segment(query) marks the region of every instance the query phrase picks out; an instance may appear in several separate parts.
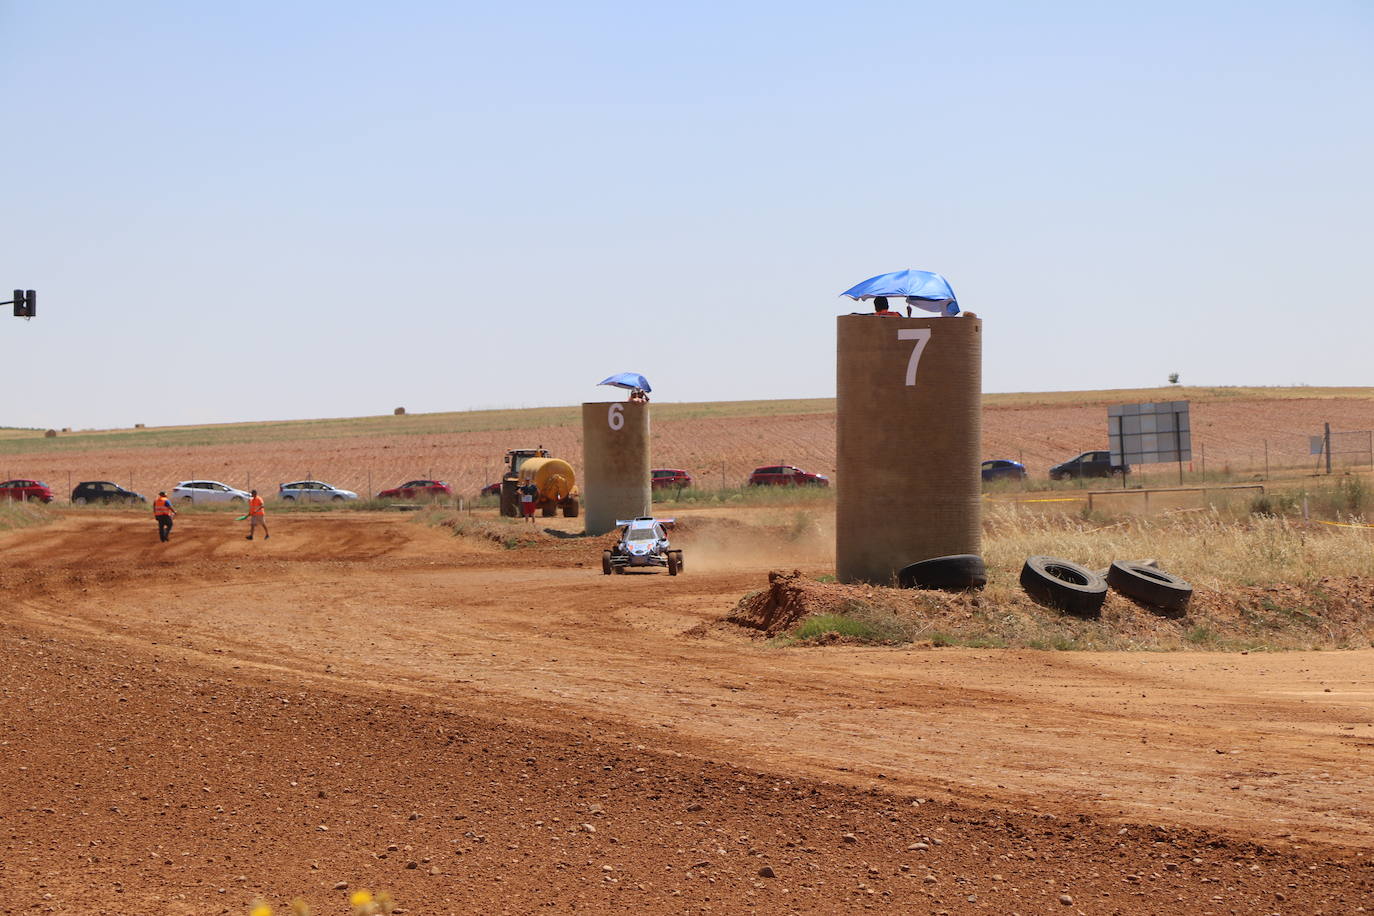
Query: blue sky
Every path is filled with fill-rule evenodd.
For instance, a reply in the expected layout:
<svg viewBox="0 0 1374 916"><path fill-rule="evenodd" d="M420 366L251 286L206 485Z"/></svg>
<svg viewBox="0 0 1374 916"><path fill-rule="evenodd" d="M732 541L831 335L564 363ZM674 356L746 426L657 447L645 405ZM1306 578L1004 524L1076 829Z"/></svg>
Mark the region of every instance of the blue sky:
<svg viewBox="0 0 1374 916"><path fill-rule="evenodd" d="M940 271L985 323L985 391L1155 386L1176 370L1187 384L1369 385L1373 295L1362 275L1374 246L1374 8L1367 3L1103 3L605 4L40 2L0 1L3 205L0 288L38 288L40 317L29 323L0 314L0 354L25 397L10 399L0 425L91 427L327 416L577 403L607 396L593 383L616 370L644 371L663 401L832 396L835 314L850 309L837 293L872 274L909 267Z"/></svg>

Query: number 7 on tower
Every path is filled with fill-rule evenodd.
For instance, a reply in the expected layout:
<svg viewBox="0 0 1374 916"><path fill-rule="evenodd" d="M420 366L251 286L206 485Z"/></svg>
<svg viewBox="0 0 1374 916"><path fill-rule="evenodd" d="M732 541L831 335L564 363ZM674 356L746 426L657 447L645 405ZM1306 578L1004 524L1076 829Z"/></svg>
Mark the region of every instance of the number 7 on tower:
<svg viewBox="0 0 1374 916"><path fill-rule="evenodd" d="M905 386L915 386L917 370L922 353L931 336L931 328L911 328L907 329L898 329L897 334L899 340L914 340L915 342L907 367L905 382Z"/></svg>

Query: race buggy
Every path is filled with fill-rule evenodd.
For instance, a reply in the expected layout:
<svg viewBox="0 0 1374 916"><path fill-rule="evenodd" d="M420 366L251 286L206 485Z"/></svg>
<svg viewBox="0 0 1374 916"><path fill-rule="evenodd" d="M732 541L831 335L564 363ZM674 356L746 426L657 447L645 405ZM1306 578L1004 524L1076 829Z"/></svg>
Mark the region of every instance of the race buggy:
<svg viewBox="0 0 1374 916"><path fill-rule="evenodd" d="M623 574L626 568L653 567L666 567L670 575L675 576L683 569L683 551L671 548L666 531L674 526L674 519L657 519L650 517L641 517L630 520L617 520L616 524L623 527L618 541L612 549L602 552L602 570L604 575Z"/></svg>

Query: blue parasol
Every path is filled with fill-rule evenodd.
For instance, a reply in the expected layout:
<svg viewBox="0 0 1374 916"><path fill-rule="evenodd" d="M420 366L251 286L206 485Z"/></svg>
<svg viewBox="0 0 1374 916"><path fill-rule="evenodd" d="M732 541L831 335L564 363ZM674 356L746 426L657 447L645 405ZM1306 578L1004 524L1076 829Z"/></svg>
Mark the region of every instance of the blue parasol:
<svg viewBox="0 0 1374 916"><path fill-rule="evenodd" d="M878 297L905 298L907 304L949 316L957 315L960 311L957 300L951 286L943 276L935 272L916 270L903 270L873 277L840 294L856 300L868 300Z"/></svg>
<svg viewBox="0 0 1374 916"><path fill-rule="evenodd" d="M637 388L647 392L653 391L647 380L642 374L630 372L623 372L611 376L597 384L599 385L612 386L632 390Z"/></svg>

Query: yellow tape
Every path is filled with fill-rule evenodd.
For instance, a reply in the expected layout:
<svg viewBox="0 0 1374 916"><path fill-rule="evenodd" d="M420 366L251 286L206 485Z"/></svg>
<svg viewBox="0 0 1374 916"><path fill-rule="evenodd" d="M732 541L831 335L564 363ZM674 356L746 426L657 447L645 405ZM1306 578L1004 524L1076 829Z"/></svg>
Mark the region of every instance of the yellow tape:
<svg viewBox="0 0 1374 916"><path fill-rule="evenodd" d="M1313 520L1320 524L1331 526L1340 527L1366 529L1374 529L1374 525L1343 523L1338 523L1319 520Z"/></svg>
<svg viewBox="0 0 1374 916"><path fill-rule="evenodd" d="M989 496L987 498L994 501L1002 501L1018 503L1056 502L1085 501L1087 497L1047 498L1035 498L1027 499L1005 498L996 498Z"/></svg>

